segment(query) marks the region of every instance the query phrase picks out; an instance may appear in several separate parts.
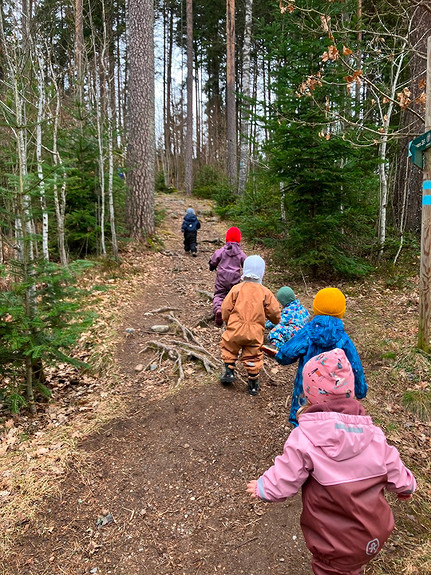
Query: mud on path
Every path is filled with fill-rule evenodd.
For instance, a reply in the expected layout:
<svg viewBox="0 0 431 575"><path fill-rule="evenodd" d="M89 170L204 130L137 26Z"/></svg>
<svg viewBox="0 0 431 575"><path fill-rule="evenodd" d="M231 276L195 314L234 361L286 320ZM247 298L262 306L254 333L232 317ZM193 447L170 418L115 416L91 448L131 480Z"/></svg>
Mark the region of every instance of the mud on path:
<svg viewBox="0 0 431 575"><path fill-rule="evenodd" d="M254 575L274 574L311 575L310 557L303 540L299 524L300 496L278 506L251 501L245 491L247 481L260 475L280 452L290 429L288 422L289 395L296 367L281 368L268 358L261 378L262 390L257 397L249 397L240 368L238 381L228 389L218 383L222 367L208 374L197 359L184 362L184 381L177 386L178 373L173 369L173 361L165 358L160 361L157 350L146 348L146 342L168 337L151 332L153 324L166 324L166 311L148 313L168 307L182 326L190 329L197 341L218 360L221 330L210 320L211 302L204 292L212 292L215 275L208 270L208 260L218 245L215 240L224 238L226 227L213 216L209 202L195 200L191 201L203 225L198 235L198 256L194 258L183 253L180 227L187 205L182 198L173 195L158 198L158 207L166 212L159 235L164 243L163 251L144 255L142 284L144 288L131 302L124 313L122 340L116 354L118 371L124 375L116 390L128 404L125 415L111 421L94 434L82 440L56 495L46 500L40 513L34 518L15 547L4 572L8 574L51 575L115 574L136 575L208 575L216 573ZM311 309L311 296L302 293L299 286L300 300ZM269 273L266 284L276 291L281 283L272 285ZM136 364L143 364L147 369L136 372Z"/></svg>

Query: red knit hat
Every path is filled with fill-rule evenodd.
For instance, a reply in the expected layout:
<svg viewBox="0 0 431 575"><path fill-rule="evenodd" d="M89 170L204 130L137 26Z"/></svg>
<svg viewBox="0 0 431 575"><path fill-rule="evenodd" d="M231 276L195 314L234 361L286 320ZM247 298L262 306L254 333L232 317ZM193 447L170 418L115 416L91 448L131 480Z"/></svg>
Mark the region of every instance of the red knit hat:
<svg viewBox="0 0 431 575"><path fill-rule="evenodd" d="M226 242L235 242L240 243L241 239L241 231L236 227L232 227L227 230L226 237Z"/></svg>

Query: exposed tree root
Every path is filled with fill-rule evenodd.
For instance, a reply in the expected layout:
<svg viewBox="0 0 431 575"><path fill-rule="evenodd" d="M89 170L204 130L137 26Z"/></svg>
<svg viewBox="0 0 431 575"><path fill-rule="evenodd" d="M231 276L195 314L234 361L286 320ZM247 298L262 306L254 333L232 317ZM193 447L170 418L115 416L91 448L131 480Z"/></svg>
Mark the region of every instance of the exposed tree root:
<svg viewBox="0 0 431 575"><path fill-rule="evenodd" d="M143 353L151 348L159 351L158 363L160 368L163 356L166 356L174 362L174 367L178 372L177 386L184 380L184 358L194 358L201 362L208 374L213 369L219 369L221 362L209 352L198 342L193 333L188 327L184 325L171 313L162 317L168 321L177 325L180 329L184 340L174 339L169 339L153 340L146 342L146 346L138 353ZM155 357L145 366L144 371L150 367L156 360ZM159 313L170 308L162 308L149 313Z"/></svg>

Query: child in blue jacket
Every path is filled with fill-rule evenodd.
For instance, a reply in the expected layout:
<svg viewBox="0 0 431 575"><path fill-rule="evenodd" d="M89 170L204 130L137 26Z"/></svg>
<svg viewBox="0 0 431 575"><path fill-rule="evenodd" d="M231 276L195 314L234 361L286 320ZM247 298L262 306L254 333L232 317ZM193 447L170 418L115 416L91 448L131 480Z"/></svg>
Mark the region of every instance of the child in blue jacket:
<svg viewBox="0 0 431 575"><path fill-rule="evenodd" d="M280 348L274 357L279 364L288 365L299 360L297 373L295 378L289 420L296 428L298 424L296 414L299 408L303 403L303 386L302 373L305 363L313 357L323 352L336 348L343 349L353 369L355 384L355 397L359 399L364 398L367 392L367 386L361 362L355 346L345 331L341 319L344 315L346 308L345 296L339 289L330 287L320 290L316 295L313 302L313 311L315 315L312 320L308 323ZM264 346L262 351L269 352Z"/></svg>
<svg viewBox="0 0 431 575"><path fill-rule="evenodd" d="M185 216L183 221L181 230L184 235L184 249L186 253L191 252L192 256L196 257L197 253L197 230L200 229L201 225L193 209L192 208L188 208Z"/></svg>

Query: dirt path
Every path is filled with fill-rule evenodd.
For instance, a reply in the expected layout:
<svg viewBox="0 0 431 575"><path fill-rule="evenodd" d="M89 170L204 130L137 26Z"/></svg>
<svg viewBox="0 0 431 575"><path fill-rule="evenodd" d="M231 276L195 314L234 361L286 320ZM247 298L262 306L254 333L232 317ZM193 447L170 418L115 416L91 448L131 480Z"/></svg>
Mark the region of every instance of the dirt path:
<svg viewBox="0 0 431 575"><path fill-rule="evenodd" d="M210 203L193 199L192 204L202 222L197 257L186 256L182 250L181 221L188 205L179 195L159 196L158 207L165 215L159 234L165 249L155 252L144 251L129 266L128 276L114 290L122 319L116 352L116 369L106 377L106 394L121 409L109 423L81 441L76 452L67 459L67 474L60 472L56 494L44 500L37 516L16 516L13 537L19 529L21 536L14 541L13 552L2 565L1 575L120 575L208 575L216 573L228 575L311 575L310 558L299 527L300 496L278 506L251 502L245 491L247 480L254 478L269 466L281 449L290 430L288 422L289 396L296 366L282 367L267 359L261 379L262 391L257 397L248 396L240 368L238 381L229 389L219 384L221 368L219 345L221 332L210 319L212 306L207 293L212 292L215 275L208 270L208 260L227 229L214 215ZM402 393L413 384L422 389L430 371L427 360L414 352L418 301L415 277L405 289L394 292L376 284L346 286L350 292L349 311L344 321L347 331L357 345L370 387L364 406L388 432L389 440L400 449L407 464L420 472L429 462L430 425L402 409ZM366 575L431 574L424 562L427 546L427 483L425 479L411 506L392 501L398 527L378 559L367 567ZM200 361L191 359L183 362L184 381L177 386L178 373L172 360L147 346L149 341L167 342L182 341L187 328L195 343L206 349L220 368L207 374ZM320 286L295 285L283 274L268 266L264 284L276 291L287 280L305 305L311 310L312 296ZM26 455L34 470L40 453L52 452L45 446ZM75 411L86 410L98 400L75 399ZM152 325L170 323L170 334L154 334ZM171 312L182 327L165 318ZM19 484L14 490L19 498Z"/></svg>
<svg viewBox="0 0 431 575"><path fill-rule="evenodd" d="M159 201L166 211L163 235L165 251L149 256L143 296L132 303L124 321L125 334L118 355L119 370L129 377L120 390L128 402L127 416L109 424L79 444L79 467L72 461L58 495L46 501L43 512L36 517L17 546L7 568L9 574L54 575L95 574L193 574L208 575L213 573L257 575L282 573L310 575L309 558L299 526L300 498L296 497L287 504L273 506L250 502L245 490L247 480L255 477L266 468L281 449L288 433L288 382L295 369L282 370L270 362L262 378L262 392L254 399L247 394L245 380L239 380L230 390L220 386L218 370L209 375L196 360L185 364L185 383L177 387L170 360L158 364L155 351L144 351L145 341L156 338L150 329L153 324L166 324L165 313L143 315L161 307L177 308L173 313L217 359L221 331L211 322L205 322L211 312L211 303L202 292L213 290L214 274L209 272L207 262L217 245L212 241L225 235L225 226L217 221L206 202L192 201L203 224L199 236L199 256L193 259L183 253L179 229L187 204L174 196L164 196ZM135 366L153 362L156 369L136 372Z"/></svg>

